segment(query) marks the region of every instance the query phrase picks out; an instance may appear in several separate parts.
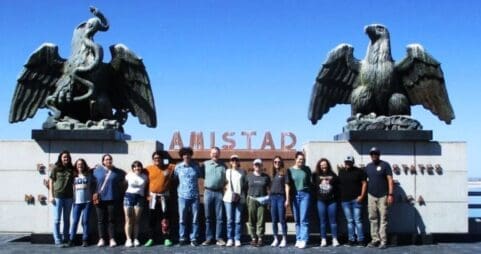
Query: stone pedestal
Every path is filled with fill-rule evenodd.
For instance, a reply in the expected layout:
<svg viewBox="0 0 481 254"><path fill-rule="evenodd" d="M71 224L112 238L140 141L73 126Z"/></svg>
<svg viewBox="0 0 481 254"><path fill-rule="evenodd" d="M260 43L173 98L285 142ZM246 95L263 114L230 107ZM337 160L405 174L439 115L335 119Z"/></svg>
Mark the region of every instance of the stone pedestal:
<svg viewBox="0 0 481 254"><path fill-rule="evenodd" d="M135 160L139 160L145 164L150 164L152 152L163 149L163 145L156 141L132 141L104 139L93 140L69 139L49 139L34 141L0 141L0 153L2 157L0 161L0 178L4 180L0 194L0 232L20 232L45 233L50 234L52 230L52 205L38 203L38 195L48 196L48 191L42 182L48 178L49 165L55 163L60 152L64 150L70 150L73 162L79 158L84 158L90 167L100 164L102 155L109 152L112 156L114 165L124 170L130 170L131 163ZM35 199L35 204L27 204L24 200L24 194L32 195ZM46 170L43 174L36 169L42 165L46 166Z"/></svg>
<svg viewBox="0 0 481 254"><path fill-rule="evenodd" d="M389 232L394 233L419 234L446 233L468 233L467 163L465 142L405 141L359 141L332 141L310 142L302 146L306 153L307 164L313 169L320 158L328 158L336 171L336 165L342 165L346 155L354 156L357 165L363 166L370 162L369 149L374 146L380 148L382 154L381 159L387 161L393 166L397 166L397 171L392 173L395 183L394 195L396 200L390 211L389 222ZM419 202L422 198L423 202Z"/></svg>

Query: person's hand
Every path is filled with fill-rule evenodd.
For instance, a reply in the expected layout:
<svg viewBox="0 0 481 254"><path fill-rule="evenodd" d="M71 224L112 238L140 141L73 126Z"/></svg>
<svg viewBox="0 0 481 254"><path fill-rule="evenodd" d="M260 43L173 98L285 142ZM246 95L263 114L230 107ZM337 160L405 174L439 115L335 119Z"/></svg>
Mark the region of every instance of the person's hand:
<svg viewBox="0 0 481 254"><path fill-rule="evenodd" d="M55 198L51 197L49 197L49 202L54 205L55 205Z"/></svg>
<svg viewBox="0 0 481 254"><path fill-rule="evenodd" d="M356 199L356 200L358 203L362 203L363 201L363 196L358 196Z"/></svg>
<svg viewBox="0 0 481 254"><path fill-rule="evenodd" d="M393 195L388 195L387 198L387 205L389 206L393 204L394 203L394 199Z"/></svg>
<svg viewBox="0 0 481 254"><path fill-rule="evenodd" d="M146 198L146 199L149 203L152 199L152 196L148 195Z"/></svg>
<svg viewBox="0 0 481 254"><path fill-rule="evenodd" d="M284 203L285 208L287 208L289 206L289 202L287 199Z"/></svg>

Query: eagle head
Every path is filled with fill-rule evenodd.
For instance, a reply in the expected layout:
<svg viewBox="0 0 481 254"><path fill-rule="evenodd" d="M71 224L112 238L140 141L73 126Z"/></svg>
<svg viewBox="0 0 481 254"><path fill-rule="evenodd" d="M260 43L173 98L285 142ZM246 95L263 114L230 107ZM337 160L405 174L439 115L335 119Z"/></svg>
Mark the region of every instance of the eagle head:
<svg viewBox="0 0 481 254"><path fill-rule="evenodd" d="M375 43L379 38L389 39L389 32L385 26L380 24L372 24L365 27L365 31L372 43Z"/></svg>

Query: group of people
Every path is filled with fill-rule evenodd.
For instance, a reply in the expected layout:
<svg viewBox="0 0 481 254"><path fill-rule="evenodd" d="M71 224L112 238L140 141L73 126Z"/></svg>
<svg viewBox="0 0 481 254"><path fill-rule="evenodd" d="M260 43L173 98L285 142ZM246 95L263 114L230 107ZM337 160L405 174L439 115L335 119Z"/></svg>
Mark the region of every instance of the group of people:
<svg viewBox="0 0 481 254"><path fill-rule="evenodd" d="M393 185L391 168L387 162L380 160L380 150L374 146L370 151L371 161L364 170L354 166L354 157L347 156L342 169L336 175L328 159L320 158L313 171L305 163L305 155L301 152L296 152L294 165L287 169L281 156L274 157L271 176L266 173L261 159L254 159L251 173L241 168L239 155L233 154L226 163L220 159L221 150L217 147L210 149L210 160L198 164L192 159L193 150L187 146L179 150L181 162L175 165L164 162L165 157L162 152L154 152L152 156L153 164L144 168L140 161L134 161L128 174L113 165L111 154L102 155L102 164L90 169L84 159L78 159L72 164L70 153L66 151L61 152L50 175L49 188L49 198L54 207L54 224L53 233L55 244L60 247L73 246L81 214L83 227L82 246L88 246L89 233L88 220L91 208L95 206L98 222L98 247L107 245L116 247L115 233L117 205L123 198L123 210L125 217L125 247L141 246L138 239L140 221L143 210L148 209L149 220L148 239L143 245L151 246L156 242L162 242L166 246L173 245L168 216L175 211L171 205L172 191L176 187L179 222L179 245L197 245L241 246L241 239L244 210L247 206L247 226L252 246L263 246L267 209L271 215L273 238L272 247L287 247L286 208L292 207L296 232L295 248L305 249L309 236L309 212L316 210L319 219L320 247L327 246L327 226L329 225L332 238L332 246L338 246L337 207L341 206L346 219L348 232L348 245L366 245L361 213L364 201L367 197L371 236L371 241L366 246L372 247L386 248L387 206L393 203ZM199 201L200 193L198 181L203 178L203 198L205 221L205 241L199 242ZM60 233L59 224L63 215L63 239ZM68 220L73 205L72 223Z"/></svg>

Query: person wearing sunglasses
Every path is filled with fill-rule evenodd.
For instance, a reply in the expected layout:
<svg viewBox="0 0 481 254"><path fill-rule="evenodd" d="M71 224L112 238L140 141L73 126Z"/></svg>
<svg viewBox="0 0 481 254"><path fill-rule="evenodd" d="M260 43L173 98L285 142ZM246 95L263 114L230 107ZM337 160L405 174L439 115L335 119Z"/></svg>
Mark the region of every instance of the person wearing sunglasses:
<svg viewBox="0 0 481 254"><path fill-rule="evenodd" d="M281 247L281 248L286 246L287 232L287 226L285 218L286 216L286 209L288 205L288 202L286 202L286 177L283 159L279 156L275 156L273 160L272 175L271 183L272 182L270 195L271 207L270 211L271 215L273 235L273 241L271 245L273 247ZM282 236L282 240L279 241L278 236L278 222L281 226Z"/></svg>

